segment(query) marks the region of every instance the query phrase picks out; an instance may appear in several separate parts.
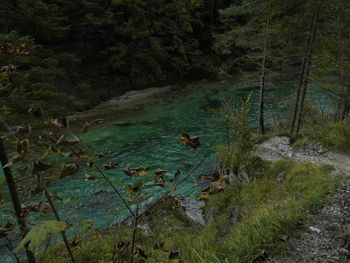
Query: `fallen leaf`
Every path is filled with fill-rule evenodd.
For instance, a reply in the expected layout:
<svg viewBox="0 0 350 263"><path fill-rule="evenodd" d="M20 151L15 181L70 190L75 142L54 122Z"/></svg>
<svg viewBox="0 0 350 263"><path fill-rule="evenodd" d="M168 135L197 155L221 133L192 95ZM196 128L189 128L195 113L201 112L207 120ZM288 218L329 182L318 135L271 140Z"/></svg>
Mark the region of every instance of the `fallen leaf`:
<svg viewBox="0 0 350 263"><path fill-rule="evenodd" d="M80 248L81 240L77 240L75 239L69 243L70 247L74 250L78 250Z"/></svg>
<svg viewBox="0 0 350 263"><path fill-rule="evenodd" d="M173 183L179 178L181 174L180 170L178 170L174 173L173 177L169 180L169 183Z"/></svg>
<svg viewBox="0 0 350 263"><path fill-rule="evenodd" d="M38 208L34 205L27 205L21 204L21 208L22 214L21 212L22 217L26 218L29 214L31 212L37 212L38 210Z"/></svg>
<svg viewBox="0 0 350 263"><path fill-rule="evenodd" d="M217 193L222 191L227 183L229 183L229 179L228 176L221 176L211 183L211 185L204 190L203 190L201 194L197 199L200 200L206 200L210 197L209 196Z"/></svg>
<svg viewBox="0 0 350 263"><path fill-rule="evenodd" d="M141 177L147 177L147 175L148 175L150 171L150 167L138 167L140 168L136 168L132 169L133 173L138 176Z"/></svg>
<svg viewBox="0 0 350 263"><path fill-rule="evenodd" d="M127 192L132 193L136 193L140 192L143 186L143 182L139 180L133 185L130 184L126 186L128 187L126 188Z"/></svg>
<svg viewBox="0 0 350 263"><path fill-rule="evenodd" d="M133 176L133 172L132 169L131 169L128 167L125 168L121 170L125 173L125 174L129 176Z"/></svg>
<svg viewBox="0 0 350 263"><path fill-rule="evenodd" d="M169 192L173 192L176 191L177 187L175 186L173 186L170 190L169 188Z"/></svg>
<svg viewBox="0 0 350 263"><path fill-rule="evenodd" d="M7 222L7 223L0 227L0 238L6 237L8 235L8 231L9 233L13 228L14 226L15 225L9 222Z"/></svg>
<svg viewBox="0 0 350 263"><path fill-rule="evenodd" d="M112 152L110 151L104 151L102 152L97 154L97 157L100 158L104 158L110 154Z"/></svg>
<svg viewBox="0 0 350 263"><path fill-rule="evenodd" d="M15 136L18 137L23 137L28 136L31 132L31 127L27 126L29 127L18 127L15 132Z"/></svg>
<svg viewBox="0 0 350 263"><path fill-rule="evenodd" d="M23 154L28 152L29 148L29 140L27 139L23 140L20 140L22 141L17 140L16 147L16 149L19 154Z"/></svg>
<svg viewBox="0 0 350 263"><path fill-rule="evenodd" d="M80 131L83 133L87 132L89 128L93 127L104 122L104 120L102 119L98 119L92 122L86 122L84 125L83 129Z"/></svg>
<svg viewBox="0 0 350 263"><path fill-rule="evenodd" d="M87 155L85 150L83 149L72 149L69 154L68 156L72 158L81 159L79 158L86 159L85 157L88 156L87 160L88 159L91 159L90 156Z"/></svg>
<svg viewBox="0 0 350 263"><path fill-rule="evenodd" d="M87 173L85 173L84 176L86 180L94 180L97 178L93 175L91 175Z"/></svg>
<svg viewBox="0 0 350 263"><path fill-rule="evenodd" d="M5 115L10 115L11 113L11 109L5 105L3 105L0 109L0 114L4 115L7 116Z"/></svg>
<svg viewBox="0 0 350 263"><path fill-rule="evenodd" d="M161 169L159 168L154 171L154 176L157 177L158 177L167 173L169 169Z"/></svg>
<svg viewBox="0 0 350 263"><path fill-rule="evenodd" d="M159 179L155 181L155 185L161 187L165 187L165 183L163 178L161 176Z"/></svg>
<svg viewBox="0 0 350 263"><path fill-rule="evenodd" d="M79 166L73 163L72 164L68 164L64 165L61 171L60 179L61 178L65 178L63 177L69 176L74 174L79 170Z"/></svg>
<svg viewBox="0 0 350 263"><path fill-rule="evenodd" d="M55 127L62 128L67 128L69 125L69 123L66 117L62 117L64 118L50 119L45 122L48 124L54 125Z"/></svg>
<svg viewBox="0 0 350 263"><path fill-rule="evenodd" d="M115 161L111 161L103 165L105 170L110 170L119 168L119 163L118 165Z"/></svg>
<svg viewBox="0 0 350 263"><path fill-rule="evenodd" d="M191 147L195 149L197 149L200 145L200 140L199 136L192 136L192 138L189 134L185 133L181 133L183 134L177 139L180 143Z"/></svg>
<svg viewBox="0 0 350 263"><path fill-rule="evenodd" d="M129 166L121 170L127 175L130 176L136 176L134 175L141 177L145 177L149 174L150 170L150 167L146 167L130 168Z"/></svg>
<svg viewBox="0 0 350 263"><path fill-rule="evenodd" d="M52 133L54 132L51 132L43 131L41 135L40 134L39 139L47 143L57 143L57 141L58 141L60 137L57 136Z"/></svg>

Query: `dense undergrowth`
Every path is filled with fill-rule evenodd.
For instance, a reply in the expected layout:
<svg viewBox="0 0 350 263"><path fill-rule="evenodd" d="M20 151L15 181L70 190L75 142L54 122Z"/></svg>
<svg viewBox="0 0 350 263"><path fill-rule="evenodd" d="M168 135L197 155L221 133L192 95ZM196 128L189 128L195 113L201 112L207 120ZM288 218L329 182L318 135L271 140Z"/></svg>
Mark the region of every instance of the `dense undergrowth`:
<svg viewBox="0 0 350 263"><path fill-rule="evenodd" d="M319 125L314 125L306 126L298 136L292 135L286 130L282 130L277 132L270 133L263 135L257 135L253 136L252 140L256 143L260 143L270 138L277 136L285 136L290 137L293 143L293 147L295 150L299 149L308 144L318 143L327 149L338 152L346 153L350 153L350 124L349 120L346 120L338 122L331 122L327 124Z"/></svg>
<svg viewBox="0 0 350 263"><path fill-rule="evenodd" d="M281 160L271 164L266 164L260 177L241 185L230 184L220 193L210 196L205 209L205 215L208 222L204 227L195 224L187 218L175 199L171 198L166 199L152 214L144 218L139 226L142 230L138 231L136 257L139 262L251 262L265 258L273 253L281 251L286 245L285 240L294 233L299 222L307 217L307 212L327 202L338 181L329 175L330 167L321 167L308 163L295 163L289 160ZM81 240L75 249L76 258L81 262L127 262L130 238L131 226L121 226L102 232L95 232ZM62 255L62 244L51 248L40 256L39 262L48 263L60 263L69 262L69 258Z"/></svg>
<svg viewBox="0 0 350 263"><path fill-rule="evenodd" d="M256 143L275 135L289 135L284 133L254 137L250 126L247 121L250 109L250 97L241 107L225 117L232 123L233 129L228 132L232 143L217 148L217 157L223 168L214 180L217 180L199 198L206 201L204 215L206 223L203 227L188 218L176 197L167 197L147 215L141 217L137 223L138 230L134 241L132 233L136 233L134 224L123 224L104 230L92 230L91 225L85 237L70 239L70 245L74 250L76 262L106 263L119 262L130 262L130 255L133 250L133 262L187 262L240 263L261 261L276 253L280 253L287 245L288 238L295 233L299 223L307 218L310 211L323 205L330 199L339 178L331 174L330 166L319 166L309 163L298 163L285 159L272 163L263 160L255 155L254 151ZM341 145L348 143L347 123L343 122L319 128L308 128L303 131L302 143L317 141L330 148L341 151ZM72 260L65 253L63 244L44 246L38 256L38 261L44 263L67 263ZM228 180L232 183L222 187ZM295 144L301 144L299 139ZM332 145L326 144L333 141Z"/></svg>
<svg viewBox="0 0 350 263"><path fill-rule="evenodd" d="M343 122L332 123L325 125L321 125L313 126L305 130L304 135L307 141L315 141L320 143L327 148L331 150L347 153L350 153L350 125L349 121L341 121Z"/></svg>

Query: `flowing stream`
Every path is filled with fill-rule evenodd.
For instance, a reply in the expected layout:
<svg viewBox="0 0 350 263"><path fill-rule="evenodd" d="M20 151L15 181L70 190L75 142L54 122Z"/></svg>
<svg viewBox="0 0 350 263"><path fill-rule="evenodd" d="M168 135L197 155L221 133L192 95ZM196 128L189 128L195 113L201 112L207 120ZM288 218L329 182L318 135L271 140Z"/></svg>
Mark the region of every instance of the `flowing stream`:
<svg viewBox="0 0 350 263"><path fill-rule="evenodd" d="M240 88L231 83L206 83L174 89L159 98L157 102L152 105L146 105L122 114L116 114L107 107L93 117L105 118L107 122L93 128L87 133L81 135L81 139L95 152L107 150L112 152L108 158L120 163L122 168L127 167L150 166L153 170L159 168L169 168L169 174L173 174L177 170L181 171L181 176L185 176L203 157L208 156L205 162L195 173L193 177L179 187L174 194L194 198L202 188L201 184L195 184L201 175L207 174L214 170L215 156L213 148L226 140L226 133L225 122L215 121L213 110L218 109L224 100L238 104L242 97L246 98L250 92ZM81 170L78 174L51 183L49 191L56 191L64 199L60 206L59 212L63 219L69 222L76 223L83 219L92 219L95 228L104 228L123 219L127 214L127 210L108 184L103 180L86 181L82 175L85 170ZM129 183L136 179L128 177L120 170L112 170L105 172L113 183L126 195L125 186L122 182ZM176 139L184 131L190 134L200 136L202 145L199 149L195 150L178 143ZM145 200L150 198L154 200L165 190L155 185L152 179L144 179L145 188L142 193ZM267 119L271 120L273 115L270 109L274 108L274 112L284 112L282 101L276 91L271 91L266 93L268 98L274 95L273 106L266 109ZM1 204L0 213L0 226L10 220L14 221L10 204ZM4 263L14 262L12 256L0 247L0 261ZM254 112L257 107L258 93L254 92L252 97ZM32 226L39 218L34 215L27 218ZM250 122L255 123L256 116L252 113ZM3 187L0 191L0 194L6 194L7 189ZM44 200L43 196L39 195L34 201ZM280 111L275 109L281 107Z"/></svg>

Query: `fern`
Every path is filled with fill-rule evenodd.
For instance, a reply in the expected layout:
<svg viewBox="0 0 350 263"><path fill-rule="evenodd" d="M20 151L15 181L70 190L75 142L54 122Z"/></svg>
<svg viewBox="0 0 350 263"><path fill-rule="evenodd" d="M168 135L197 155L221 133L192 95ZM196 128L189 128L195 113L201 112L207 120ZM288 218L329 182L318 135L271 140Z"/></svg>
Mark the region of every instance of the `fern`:
<svg viewBox="0 0 350 263"><path fill-rule="evenodd" d="M65 222L52 220L48 220L41 223L35 226L28 232L24 238L16 248L15 247L14 253L16 253L21 249L27 244L29 243L29 250L33 251L46 239L49 234L55 234L65 230L70 226Z"/></svg>

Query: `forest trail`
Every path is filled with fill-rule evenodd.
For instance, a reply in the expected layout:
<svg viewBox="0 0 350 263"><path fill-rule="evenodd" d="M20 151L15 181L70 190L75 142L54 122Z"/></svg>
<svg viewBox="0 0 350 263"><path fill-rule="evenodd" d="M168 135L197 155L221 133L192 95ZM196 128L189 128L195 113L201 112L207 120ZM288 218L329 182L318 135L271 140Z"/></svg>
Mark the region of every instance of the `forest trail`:
<svg viewBox="0 0 350 263"><path fill-rule="evenodd" d="M350 161L350 157L346 155L332 152L327 152L321 145L308 145L297 150L293 150L288 137L274 137L262 143L258 146L256 151L257 155L266 160L273 161L283 158L287 158L302 162L311 162L320 165L332 165L335 169L334 174L341 174L344 176L338 186L337 191L331 203L325 206L320 210L309 214L308 220L302 223L300 232L297 236L288 240L288 251L283 255L272 256L266 261L270 263L308 263L312 262L323 263L331 263L336 262L345 263L350 262Z"/></svg>

